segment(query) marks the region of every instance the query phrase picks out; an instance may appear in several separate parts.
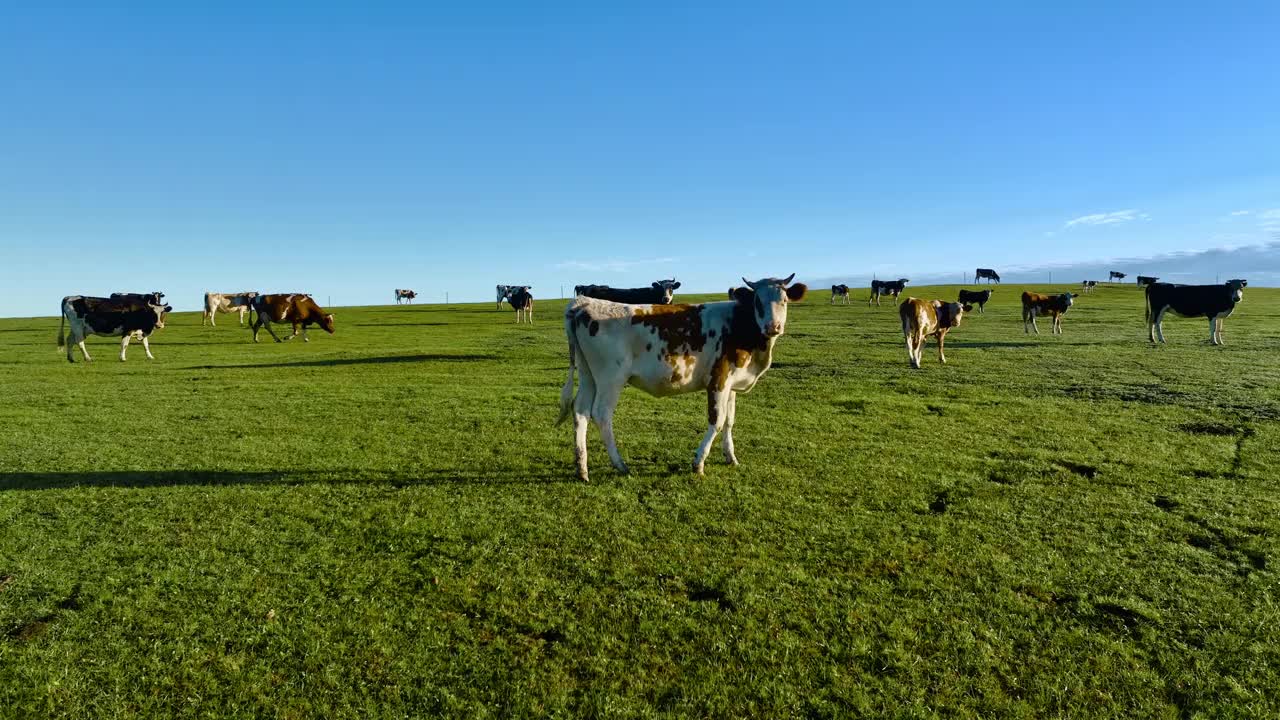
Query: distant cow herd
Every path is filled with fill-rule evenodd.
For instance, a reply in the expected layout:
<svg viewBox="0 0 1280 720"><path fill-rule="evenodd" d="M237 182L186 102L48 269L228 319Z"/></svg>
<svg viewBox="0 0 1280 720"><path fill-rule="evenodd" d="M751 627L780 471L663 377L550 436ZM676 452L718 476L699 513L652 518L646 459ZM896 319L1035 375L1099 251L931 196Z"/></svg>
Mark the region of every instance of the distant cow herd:
<svg viewBox="0 0 1280 720"><path fill-rule="evenodd" d="M794 274L784 279L765 278L730 288L727 300L693 305L674 303L674 292L682 286L673 278L637 288L616 288L606 285L579 285L563 313L569 368L561 393L559 424L572 416L575 460L579 478L589 480L586 437L589 423L596 425L612 465L622 473L629 471L616 445L612 422L622 389L629 384L657 397L696 392L707 393L707 428L694 454L693 469L700 474L718 437L726 463L737 464L733 436L737 394L749 392L771 367L775 343L785 330L788 304L805 299L807 286L793 281ZM75 295L62 298L58 345L73 363L72 346L79 346L85 361L91 360L84 341L90 335L121 337L120 357L123 362L131 339L140 341L148 358L154 359L148 342L172 310L159 293L115 293L106 298ZM264 327L277 343L301 336L306 343L311 325L334 334L334 314L324 311L308 293L205 293L201 321L216 326L217 313L237 313L242 327L248 314L255 343ZM1222 343L1222 323L1242 300L1247 281L1238 278L1216 285L1182 285L1160 282L1157 277L1137 276L1138 285L1144 288L1149 341L1164 343L1162 323L1166 313L1209 319L1211 344ZM981 314L993 296L993 288L978 290L961 289L955 301L906 297L898 307L910 367L920 369L925 340L934 338L940 362L945 363L945 338L976 307ZM1045 294L1027 291L1020 295L1024 332L1039 334L1038 318L1049 318L1054 335L1062 335L1062 320L1080 294L1068 292ZM531 285L497 285L496 301L509 303L519 323L532 323L533 298ZM868 305L903 294L909 279L871 282ZM846 283L831 286L831 303L849 301L851 289ZM407 289L394 289L395 303L412 302L418 293ZM979 267L974 279L1000 283L997 272ZM281 339L274 330L274 324L290 324L293 333ZM1099 282L1083 281L1081 294L1093 293ZM1110 280L1122 280L1126 275L1112 271Z"/></svg>

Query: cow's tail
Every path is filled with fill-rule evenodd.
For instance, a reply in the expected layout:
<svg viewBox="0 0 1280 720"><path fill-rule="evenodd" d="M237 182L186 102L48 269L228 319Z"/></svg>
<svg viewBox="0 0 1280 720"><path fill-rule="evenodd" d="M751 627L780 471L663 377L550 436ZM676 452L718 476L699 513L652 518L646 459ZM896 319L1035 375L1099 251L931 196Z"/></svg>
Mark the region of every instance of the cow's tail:
<svg viewBox="0 0 1280 720"><path fill-rule="evenodd" d="M66 320L65 307L66 298L64 298L63 302L59 309L60 323L57 338L57 347L60 351L66 346L64 332Z"/></svg>
<svg viewBox="0 0 1280 720"><path fill-rule="evenodd" d="M565 421L571 413L574 396L574 378L576 366L576 358L578 351L578 340L576 334L573 312L571 310L566 312L565 321L565 327L568 344L569 365L566 379L562 387L560 398L560 413L555 424L559 425Z"/></svg>

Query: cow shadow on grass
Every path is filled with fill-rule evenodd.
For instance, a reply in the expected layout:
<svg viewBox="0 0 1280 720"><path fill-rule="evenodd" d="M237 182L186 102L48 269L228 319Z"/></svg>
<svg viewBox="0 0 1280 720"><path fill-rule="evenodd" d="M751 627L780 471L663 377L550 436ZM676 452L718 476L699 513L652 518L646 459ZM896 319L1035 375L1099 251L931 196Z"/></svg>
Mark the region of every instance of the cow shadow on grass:
<svg viewBox="0 0 1280 720"><path fill-rule="evenodd" d="M129 488L303 485L314 484L337 485L389 485L393 487L487 485L493 486L536 485L579 483L571 467L566 464L562 469L533 472L497 469L464 471L450 470L396 471L330 469L326 470L234 471L210 470L41 472L0 472L0 493L39 490L55 490L88 487L116 487Z"/></svg>
<svg viewBox="0 0 1280 720"><path fill-rule="evenodd" d="M433 327L446 326L464 323L432 322L412 322L398 323L388 322L384 323L380 322L372 323L354 323L353 326L358 327L422 327L426 326Z"/></svg>
<svg viewBox="0 0 1280 720"><path fill-rule="evenodd" d="M185 367L184 370L208 370L301 367L328 367L354 365L367 365L409 363L452 362L475 362L500 360L499 356L492 354L416 354L407 355L343 358L333 358L316 360L232 365L201 365Z"/></svg>

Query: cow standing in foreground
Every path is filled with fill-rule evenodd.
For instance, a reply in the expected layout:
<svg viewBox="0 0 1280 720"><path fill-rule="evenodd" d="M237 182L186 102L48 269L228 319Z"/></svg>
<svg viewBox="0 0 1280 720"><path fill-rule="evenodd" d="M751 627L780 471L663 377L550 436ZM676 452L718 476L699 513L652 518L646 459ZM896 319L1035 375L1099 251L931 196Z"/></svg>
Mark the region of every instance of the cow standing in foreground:
<svg viewBox="0 0 1280 720"><path fill-rule="evenodd" d="M985 304L989 302L994 290L990 289L979 291L971 291L960 288L958 299L959 303L966 305L977 305L981 314L985 314ZM965 311L971 311L971 307Z"/></svg>
<svg viewBox="0 0 1280 720"><path fill-rule="evenodd" d="M259 331L264 325L276 342L283 342L274 332L272 322L291 322L294 332L284 340L290 340L298 336L300 329L304 342L310 342L306 330L315 323L330 334L334 334L334 317L332 313L326 314L308 294L295 293L258 295L253 301L253 309L258 314L253 326L253 342L258 342Z"/></svg>
<svg viewBox="0 0 1280 720"><path fill-rule="evenodd" d="M1024 332L1029 334L1033 329L1038 336L1037 316L1043 315L1052 316L1052 334L1062 334L1061 318L1073 304L1073 299L1079 296L1070 292L1054 295L1047 295L1025 291L1022 295L1022 315L1024 323Z"/></svg>
<svg viewBox="0 0 1280 720"><path fill-rule="evenodd" d="M579 285L574 287L575 295L627 304L652 304L667 305L672 303L674 291L682 285L673 279L653 282L650 287L634 288L613 288L607 285Z"/></svg>
<svg viewBox="0 0 1280 720"><path fill-rule="evenodd" d="M78 345L86 362L92 361L85 345L85 340L89 335L118 336L122 337L120 359L125 362L128 343L133 336L141 339L147 359L154 359L149 348L149 336L157 329L163 328L165 314L172 311L172 306L159 304L157 293L145 296L139 296L142 300L123 297L115 300L102 298L79 296L64 296L61 305L61 317L57 340L59 349L65 347L68 361L74 363L73 347ZM64 326L70 326L64 339Z"/></svg>
<svg viewBox="0 0 1280 720"><path fill-rule="evenodd" d="M219 293L205 292L203 301L202 326L207 322L216 327L216 312L226 313L237 312L239 316L239 324L243 327L246 313L250 311L253 299L257 297L258 292L226 293Z"/></svg>
<svg viewBox="0 0 1280 720"><path fill-rule="evenodd" d="M984 268L977 268L975 271L975 277L974 284L978 283L982 279L986 279L990 282L993 281L999 284L1000 280L1000 276L994 269Z"/></svg>
<svg viewBox="0 0 1280 720"><path fill-rule="evenodd" d="M850 293L848 284L839 284L831 286L831 295L829 304L834 304L839 297L843 302L843 304L848 304Z"/></svg>
<svg viewBox="0 0 1280 720"><path fill-rule="evenodd" d="M972 311L972 306L956 302L948 303L937 300L930 301L908 297L900 306L900 315L911 367L919 370L925 338L932 336L937 339L939 360L945 365L944 342L947 332L959 326L964 313Z"/></svg>
<svg viewBox="0 0 1280 720"><path fill-rule="evenodd" d="M708 428L694 456L693 470L700 475L717 434L724 432L722 447L726 463L737 464L732 435L736 409L736 393L749 392L771 366L773 345L785 330L788 303L802 300L808 290L804 284L789 285L795 274L785 279L763 279L734 290L734 300L696 305L626 305L579 296L565 308L565 326L569 349L569 373L562 390L558 425L572 413L574 420L575 458L580 479L589 480L586 439L588 420L595 421L613 466L623 474L629 471L616 446L612 424L615 408L623 388L629 384L658 397L706 390L708 403ZM575 368L581 373L576 396L573 389Z"/></svg>
<svg viewBox="0 0 1280 720"><path fill-rule="evenodd" d="M396 304L401 304L402 300L412 305L412 301L417 297L417 293L415 291L408 289L394 289L394 295Z"/></svg>
<svg viewBox="0 0 1280 720"><path fill-rule="evenodd" d="M882 295L890 295L895 299L904 291L905 287L909 280L904 278L894 281L887 281L873 280L871 284L871 294L868 301L869 307L873 300L878 308L880 305L880 299Z"/></svg>
<svg viewBox="0 0 1280 720"><path fill-rule="evenodd" d="M532 325L533 296L530 292L531 286L518 286L512 288L508 295L508 302L515 311L515 321L518 325L523 320Z"/></svg>
<svg viewBox="0 0 1280 720"><path fill-rule="evenodd" d="M1167 283L1153 283L1146 287L1146 317L1150 342L1165 342L1162 330L1162 321L1165 313L1171 310L1182 317L1207 317L1210 325L1210 341L1214 346L1223 344L1221 335L1223 320L1232 314L1236 305L1243 300L1243 290L1247 285L1247 280L1234 279L1224 284L1210 285L1178 285Z"/></svg>

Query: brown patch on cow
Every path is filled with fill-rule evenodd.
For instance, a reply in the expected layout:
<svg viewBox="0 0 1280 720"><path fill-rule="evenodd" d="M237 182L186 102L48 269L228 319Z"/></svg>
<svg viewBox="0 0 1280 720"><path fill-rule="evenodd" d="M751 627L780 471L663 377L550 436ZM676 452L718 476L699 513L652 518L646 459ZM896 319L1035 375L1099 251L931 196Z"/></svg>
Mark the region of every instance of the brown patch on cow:
<svg viewBox="0 0 1280 720"><path fill-rule="evenodd" d="M734 349L734 365L739 368L747 367L752 357L752 352L742 349Z"/></svg>
<svg viewBox="0 0 1280 720"><path fill-rule="evenodd" d="M702 351L707 338L702 329L701 307L688 305L655 305L648 308L636 308L631 319L631 324L642 324L647 326L663 340L667 349L673 353L685 349L694 352Z"/></svg>
<svg viewBox="0 0 1280 720"><path fill-rule="evenodd" d="M593 336L597 335L600 326L598 320L591 320L588 327L589 335Z"/></svg>
<svg viewBox="0 0 1280 720"><path fill-rule="evenodd" d="M727 386L730 365L727 357L722 355L715 362L713 366L708 388L715 391L722 390Z"/></svg>

